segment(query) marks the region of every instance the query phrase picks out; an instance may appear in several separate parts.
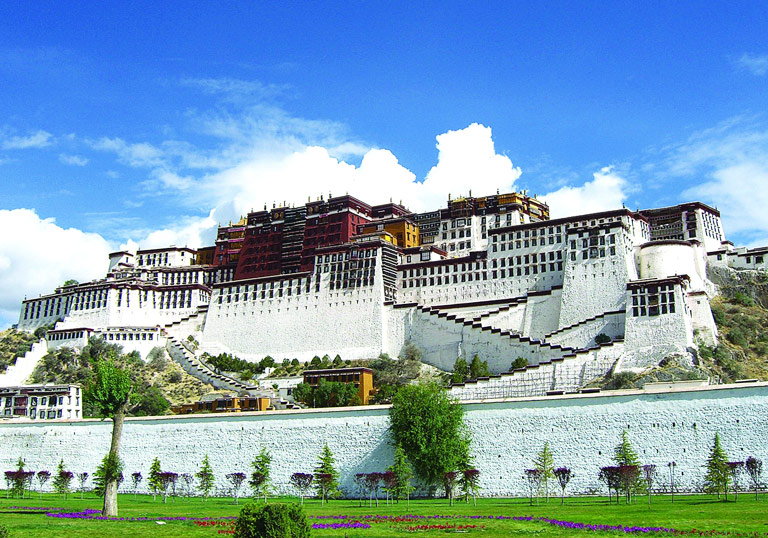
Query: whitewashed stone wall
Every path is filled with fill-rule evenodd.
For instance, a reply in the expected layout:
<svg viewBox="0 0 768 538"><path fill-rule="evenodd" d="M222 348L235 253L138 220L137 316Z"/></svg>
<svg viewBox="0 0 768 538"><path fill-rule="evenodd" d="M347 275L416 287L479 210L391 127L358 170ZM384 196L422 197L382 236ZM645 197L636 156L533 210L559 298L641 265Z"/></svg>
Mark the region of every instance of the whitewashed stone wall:
<svg viewBox="0 0 768 538"><path fill-rule="evenodd" d="M768 430L764 425L768 409L768 383L745 386L734 385L668 392L625 391L609 394L535 398L465 404L466 420L473 437L472 450L480 476L481 496L525 495L524 469L533 467L532 459L548 440L557 466L568 466L576 473L568 492L606 491L597 478L600 466L608 465L622 430L626 431L643 464L655 464L659 469L658 485L664 488L668 482L667 463L675 460L677 467L676 486L687 491L698 488L704 476L703 466L717 431L730 460L744 461L751 454L764 460L768 459ZM209 455L220 493L227 493L225 474L238 471L248 472L249 464L263 446L273 454L272 477L276 493L290 493L289 476L294 472L311 472L325 442L335 455L343 489L353 495L354 473L381 471L392 463L392 449L389 445L387 406L325 411L295 411L221 416L209 415L128 420L125 426L121 451L126 473L141 472L146 478L152 459L158 456L165 471L196 472L205 454ZM93 472L109 446L111 422L89 421L58 423L41 421L32 423L0 423L0 469L13 469L18 457L23 457L31 470L53 470L62 457L68 470Z"/></svg>

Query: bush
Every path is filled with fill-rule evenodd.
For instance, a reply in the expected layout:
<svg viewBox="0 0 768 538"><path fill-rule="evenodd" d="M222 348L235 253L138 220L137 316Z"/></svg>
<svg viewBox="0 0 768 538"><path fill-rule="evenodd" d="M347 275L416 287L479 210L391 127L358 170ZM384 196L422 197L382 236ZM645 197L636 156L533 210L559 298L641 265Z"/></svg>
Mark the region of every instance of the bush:
<svg viewBox="0 0 768 538"><path fill-rule="evenodd" d="M0 538L9 538L10 534L8 530L4 525L0 524Z"/></svg>
<svg viewBox="0 0 768 538"><path fill-rule="evenodd" d="M235 528L235 538L309 538L311 529L302 507L296 503L286 504L281 503L275 504L259 505L255 503L249 503L241 509Z"/></svg>
<svg viewBox="0 0 768 538"><path fill-rule="evenodd" d="M755 300L750 296L740 292L736 292L733 296L728 299L730 303L736 304L747 307L755 306Z"/></svg>
<svg viewBox="0 0 768 538"><path fill-rule="evenodd" d="M523 357L517 357L511 364L511 370L526 368L529 364L529 360Z"/></svg>
<svg viewBox="0 0 768 538"><path fill-rule="evenodd" d="M612 338L604 333L599 333L599 334L595 336L594 341L595 339L596 344L600 345L601 344L605 344L611 342Z"/></svg>

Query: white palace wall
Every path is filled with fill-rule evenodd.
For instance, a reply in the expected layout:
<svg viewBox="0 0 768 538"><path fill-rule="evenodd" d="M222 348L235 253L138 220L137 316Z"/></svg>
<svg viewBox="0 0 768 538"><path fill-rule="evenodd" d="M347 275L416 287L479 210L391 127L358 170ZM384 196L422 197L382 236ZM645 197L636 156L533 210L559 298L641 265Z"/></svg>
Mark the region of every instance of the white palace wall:
<svg viewBox="0 0 768 538"><path fill-rule="evenodd" d="M533 466L532 460L547 440L553 452L555 466L569 466L575 473L568 492L606 491L597 478L600 467L608 465L622 430L626 431L643 464L657 464L659 488L668 485L667 462L677 462L676 488L695 491L704 477L704 464L717 431L730 460L744 461L750 454L764 460L768 457L768 383L659 391L620 391L613 393L516 399L465 404L466 422L473 435L472 454L480 475L481 496L525 495L524 470ZM126 474L139 471L146 477L153 457L159 457L163 470L196 473L205 454L209 455L219 494L227 493L226 473L247 472L251 461L263 446L272 453L272 479L276 493L292 492L288 479L293 472L311 472L326 442L336 458L342 489L354 496L354 473L382 471L391 464L393 451L389 444L387 405L329 410L310 410L228 415L199 415L128 419L125 424L121 452ZM74 422L0 422L0 469L12 469L22 456L31 470L53 470L61 458L70 471L92 473L109 447L111 422L90 420ZM123 489L128 492L131 486L124 482ZM146 479L140 488L146 492Z"/></svg>

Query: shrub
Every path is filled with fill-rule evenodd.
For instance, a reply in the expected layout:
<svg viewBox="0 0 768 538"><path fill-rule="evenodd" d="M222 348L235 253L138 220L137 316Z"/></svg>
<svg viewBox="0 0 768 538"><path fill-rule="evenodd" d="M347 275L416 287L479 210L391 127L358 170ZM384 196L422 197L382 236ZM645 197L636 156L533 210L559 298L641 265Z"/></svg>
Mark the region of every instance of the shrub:
<svg viewBox="0 0 768 538"><path fill-rule="evenodd" d="M259 505L250 502L241 509L235 528L235 538L306 538L310 536L311 529L302 507L296 503L286 504L281 503L277 504Z"/></svg>
<svg viewBox="0 0 768 538"><path fill-rule="evenodd" d="M596 344L600 345L601 344L605 344L611 342L611 337L604 333L598 333L600 334L596 335L594 339Z"/></svg>
<svg viewBox="0 0 768 538"><path fill-rule="evenodd" d="M8 530L4 525L0 524L0 538L9 538L10 534Z"/></svg>
<svg viewBox="0 0 768 538"><path fill-rule="evenodd" d="M736 292L732 298L731 296L728 300L732 303L747 307L755 306L755 302L752 297L741 292Z"/></svg>
<svg viewBox="0 0 768 538"><path fill-rule="evenodd" d="M511 370L526 368L529 364L529 360L523 357L517 357L511 364Z"/></svg>
<svg viewBox="0 0 768 538"><path fill-rule="evenodd" d="M181 372L177 370L170 373L167 378L169 383L178 383L182 381L183 380L183 376Z"/></svg>

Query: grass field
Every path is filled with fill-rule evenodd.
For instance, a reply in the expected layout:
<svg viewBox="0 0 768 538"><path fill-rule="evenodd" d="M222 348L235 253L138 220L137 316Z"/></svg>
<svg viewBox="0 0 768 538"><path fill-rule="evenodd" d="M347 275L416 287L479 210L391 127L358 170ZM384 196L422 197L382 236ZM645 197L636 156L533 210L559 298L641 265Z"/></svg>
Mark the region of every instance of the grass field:
<svg viewBox="0 0 768 538"><path fill-rule="evenodd" d="M715 535L768 536L768 500L744 494L737 501L721 502L714 496L677 496L672 504L670 497L654 497L649 508L646 498L638 498L635 504L609 504L606 497L567 498L563 506L558 498L531 506L527 499L478 499L477 507L460 501L451 506L443 499L411 501L410 507L403 503L386 505L382 499L377 507L359 506L356 500L335 500L323 506L315 499L305 500L305 509L312 523L343 523L348 520L321 516L344 516L369 524L370 528L313 529L313 536L324 537L339 536L366 538L400 536L412 533L434 535L459 532L490 538L516 535L563 537L567 536L616 535L619 531L595 531L560 527L540 520L524 521L496 518L500 516L530 516L590 524L669 528L684 531L716 531ZM60 495L44 494L41 500L35 492L27 499L8 499L0 492L0 523L8 526L12 537L102 537L106 536L139 537L200 537L227 536L221 532L230 529L226 519L201 527L193 521L169 520L160 525L155 521L104 521L89 519L67 519L46 516L45 511L27 509L35 507L56 508L70 513L100 508L100 499L87 495L82 501L77 493L64 501ZM230 498L214 498L203 501L199 498L178 498L165 504L148 496L119 495L120 516L126 518L160 518L164 517L217 518L236 516L240 508ZM415 529L424 525L448 526L429 530ZM269 500L275 502L298 500L284 498ZM390 516L386 518L364 518L373 515ZM494 518L474 518L470 516L494 516ZM250 500L241 498L241 506ZM673 535L659 532L660 537ZM475 528L455 528L469 525Z"/></svg>

